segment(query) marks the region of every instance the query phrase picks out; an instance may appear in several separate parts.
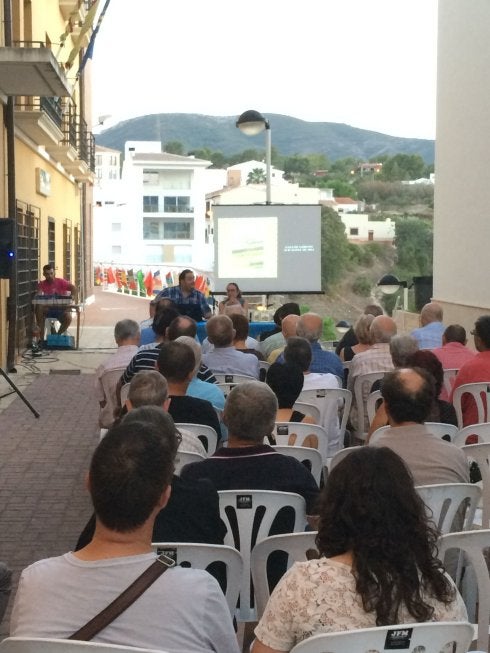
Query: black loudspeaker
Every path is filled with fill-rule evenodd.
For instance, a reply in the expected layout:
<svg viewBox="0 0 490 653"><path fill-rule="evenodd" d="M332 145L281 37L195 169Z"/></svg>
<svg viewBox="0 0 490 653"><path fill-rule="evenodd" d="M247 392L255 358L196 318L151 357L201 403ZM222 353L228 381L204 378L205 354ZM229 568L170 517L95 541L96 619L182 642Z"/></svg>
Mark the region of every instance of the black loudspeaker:
<svg viewBox="0 0 490 653"><path fill-rule="evenodd" d="M10 218L0 218L0 278L10 278L15 254L14 231L14 220Z"/></svg>

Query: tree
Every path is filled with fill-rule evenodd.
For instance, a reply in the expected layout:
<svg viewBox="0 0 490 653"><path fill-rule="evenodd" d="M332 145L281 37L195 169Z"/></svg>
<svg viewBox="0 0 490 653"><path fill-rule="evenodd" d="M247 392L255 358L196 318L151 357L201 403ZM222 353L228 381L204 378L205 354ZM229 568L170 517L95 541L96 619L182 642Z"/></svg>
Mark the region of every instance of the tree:
<svg viewBox="0 0 490 653"><path fill-rule="evenodd" d="M413 154L409 155L405 154L398 154L384 161L381 175L383 180L390 181L412 180L422 177L426 171L426 164L420 155Z"/></svg>
<svg viewBox="0 0 490 653"><path fill-rule="evenodd" d="M262 184L266 182L266 175L265 171L261 168L253 168L248 175L246 183L249 184Z"/></svg>
<svg viewBox="0 0 490 653"><path fill-rule="evenodd" d="M397 259L396 272L400 278L405 279L415 276L432 275L433 267L433 235L432 226L429 221L413 217L397 218L395 225L395 237L394 242L397 252Z"/></svg>
<svg viewBox="0 0 490 653"><path fill-rule="evenodd" d="M285 173L289 176L294 176L295 174L299 174L308 175L311 171L311 165L310 160L305 156L301 156L297 154L290 157L286 157L284 161L284 169Z"/></svg>
<svg viewBox="0 0 490 653"><path fill-rule="evenodd" d="M171 141L165 144L165 152L178 155L184 155L184 148L183 144L179 141Z"/></svg>
<svg viewBox="0 0 490 653"><path fill-rule="evenodd" d="M328 290L338 282L342 277L349 264L350 257L349 244L345 232L345 227L337 213L332 209L326 207L322 207L321 218L322 225L321 236L321 262L322 278L324 289Z"/></svg>

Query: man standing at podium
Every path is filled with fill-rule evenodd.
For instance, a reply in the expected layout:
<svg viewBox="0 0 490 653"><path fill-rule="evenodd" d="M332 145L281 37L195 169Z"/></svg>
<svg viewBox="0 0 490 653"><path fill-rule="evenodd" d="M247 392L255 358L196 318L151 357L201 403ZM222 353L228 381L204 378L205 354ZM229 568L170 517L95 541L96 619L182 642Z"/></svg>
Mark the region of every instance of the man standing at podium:
<svg viewBox="0 0 490 653"><path fill-rule="evenodd" d="M43 266L43 272L44 280L39 281L38 286L38 295L60 299L64 298L71 299L76 304L78 300L78 291L75 285L64 279L56 277L53 264L47 264ZM63 334L68 328L72 321L71 309L69 305L63 306L59 306L49 305L49 299L45 305L39 304L35 306L36 321L38 326L41 331L41 336L44 337L44 324L46 318L60 321L60 327L57 334Z"/></svg>

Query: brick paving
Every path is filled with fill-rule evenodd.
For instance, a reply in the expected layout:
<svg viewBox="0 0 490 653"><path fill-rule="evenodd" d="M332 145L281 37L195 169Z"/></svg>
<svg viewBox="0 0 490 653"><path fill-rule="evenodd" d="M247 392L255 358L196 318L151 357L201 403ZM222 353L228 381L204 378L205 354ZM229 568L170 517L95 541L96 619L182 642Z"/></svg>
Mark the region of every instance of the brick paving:
<svg viewBox="0 0 490 653"><path fill-rule="evenodd" d="M115 322L126 317L140 321L148 316L148 302L137 298L95 290L95 303L85 306L82 314L80 351L57 351L38 359L19 361L18 372L10 377L40 414L39 420L35 418L25 404L14 394L0 400L0 559L6 562L14 572L14 586L6 615L0 626L0 639L8 635L10 611L20 572L32 562L46 557L59 555L72 549L91 512L90 500L84 488L84 481L92 453L98 441L98 406L93 392L94 370L115 346L112 335ZM5 381L0 379L0 395L8 389Z"/></svg>

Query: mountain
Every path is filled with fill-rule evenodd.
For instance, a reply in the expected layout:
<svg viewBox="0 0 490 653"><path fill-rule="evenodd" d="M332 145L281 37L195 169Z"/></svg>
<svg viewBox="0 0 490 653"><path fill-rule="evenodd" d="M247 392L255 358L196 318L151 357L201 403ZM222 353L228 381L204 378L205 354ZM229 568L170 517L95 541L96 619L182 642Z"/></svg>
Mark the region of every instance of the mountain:
<svg viewBox="0 0 490 653"><path fill-rule="evenodd" d="M266 114L271 126L272 144L282 155L289 156L297 154L322 153L331 161L347 157L353 157L359 160L368 160L382 155L409 154L419 154L426 163L434 163L434 141L396 137L357 128L341 123L310 122L278 114ZM264 134L248 138L235 127L236 116L220 117L195 114L163 113L142 116L121 122L96 136L97 144L123 151L126 140L159 140L163 143L180 140L187 152L206 147L214 151L221 151L226 157L250 148L264 149Z"/></svg>

